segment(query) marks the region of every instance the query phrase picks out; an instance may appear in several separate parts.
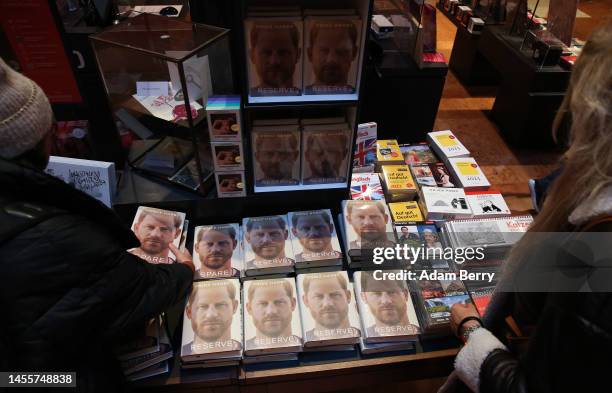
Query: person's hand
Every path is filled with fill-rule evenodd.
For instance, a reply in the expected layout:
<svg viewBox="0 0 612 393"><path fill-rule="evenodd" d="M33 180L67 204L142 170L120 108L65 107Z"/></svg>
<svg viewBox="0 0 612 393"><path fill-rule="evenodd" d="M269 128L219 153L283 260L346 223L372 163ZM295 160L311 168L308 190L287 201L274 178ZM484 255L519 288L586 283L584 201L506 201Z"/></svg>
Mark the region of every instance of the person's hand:
<svg viewBox="0 0 612 393"><path fill-rule="evenodd" d="M450 323L452 331L457 337L461 338L464 330L468 328L474 326L480 326L479 322L475 320L471 320L467 322L462 325L461 331L457 331L458 326L461 321L467 317L473 316L479 318L481 318L477 311L474 305L470 303L466 304L456 303L451 308L451 314Z"/></svg>
<svg viewBox="0 0 612 393"><path fill-rule="evenodd" d="M170 251L175 255L176 261L178 263L183 264L187 266L195 273L195 267L193 262L192 257L188 250L185 249L184 251L179 250L173 243L170 243L169 246Z"/></svg>

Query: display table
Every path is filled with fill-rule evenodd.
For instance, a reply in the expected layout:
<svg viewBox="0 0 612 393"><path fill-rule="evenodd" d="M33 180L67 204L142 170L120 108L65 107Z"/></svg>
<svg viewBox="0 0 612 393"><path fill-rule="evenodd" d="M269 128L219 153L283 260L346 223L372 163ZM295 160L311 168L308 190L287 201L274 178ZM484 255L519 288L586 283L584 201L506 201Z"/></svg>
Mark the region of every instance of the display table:
<svg viewBox="0 0 612 393"><path fill-rule="evenodd" d="M491 118L498 126L501 132L508 141L516 146L543 147L552 145L551 129L554 117L565 95L571 72L558 65L539 68L533 60L519 50L523 38L510 36L506 34L507 27L497 26L487 26L478 42L478 50L497 71L501 76L501 80L494 105L491 112Z"/></svg>

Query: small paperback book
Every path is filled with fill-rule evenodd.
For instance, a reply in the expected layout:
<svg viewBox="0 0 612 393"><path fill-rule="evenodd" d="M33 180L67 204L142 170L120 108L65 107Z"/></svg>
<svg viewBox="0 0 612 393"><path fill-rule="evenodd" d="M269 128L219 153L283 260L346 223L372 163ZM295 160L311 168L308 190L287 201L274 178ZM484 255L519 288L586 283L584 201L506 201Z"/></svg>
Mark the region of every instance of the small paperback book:
<svg viewBox="0 0 612 393"><path fill-rule="evenodd" d="M295 256L296 268L303 267L309 267L333 265L337 265L342 263L342 253L332 215L329 209L322 210L292 212L288 213L289 224L291 229L290 234Z"/></svg>
<svg viewBox="0 0 612 393"><path fill-rule="evenodd" d="M449 129L444 131L438 131L427 133L427 139L430 145L437 154L445 161L450 158L469 157L470 153L454 134Z"/></svg>
<svg viewBox="0 0 612 393"><path fill-rule="evenodd" d="M244 282L243 288L244 310L244 324L245 356L252 356L281 353L294 353L302 351L302 328L299 310L297 302L297 294L295 280L291 278L280 278L278 279L250 280Z"/></svg>
<svg viewBox="0 0 612 393"><path fill-rule="evenodd" d="M255 17L245 19L245 28L246 56L248 63L248 73L249 93L250 97L275 96L298 96L302 94L302 60L304 53L302 48L303 24L301 17Z"/></svg>
<svg viewBox="0 0 612 393"><path fill-rule="evenodd" d="M466 192L466 198L470 207L472 210L473 218L499 217L511 215L511 212L505 200L499 191L476 191Z"/></svg>
<svg viewBox="0 0 612 393"><path fill-rule="evenodd" d="M464 285L458 280L453 281L437 280L430 281L428 280L420 280L416 282L419 289L420 307L423 307L422 314L424 325L424 331L429 332L450 329L450 309L455 304L467 304L471 303L469 295Z"/></svg>
<svg viewBox="0 0 612 393"><path fill-rule="evenodd" d="M411 165L411 169L413 177L419 187L427 186L432 187L436 187L437 183L436 179L433 174L430 164L420 164L416 165Z"/></svg>
<svg viewBox="0 0 612 393"><path fill-rule="evenodd" d="M200 281L194 282L191 293L187 302L184 313L181 347L181 361L186 362L192 362L216 359L228 360L232 358L240 359L242 351L242 311L240 287L239 279L223 279L219 280Z"/></svg>
<svg viewBox="0 0 612 393"><path fill-rule="evenodd" d="M363 335L366 343L401 341L415 341L420 331L419 324L408 287L405 280L385 279L377 279L375 271L356 271L354 275L355 294L357 300ZM399 274L399 270L390 270L384 272Z"/></svg>
<svg viewBox="0 0 612 393"><path fill-rule="evenodd" d="M305 30L304 35L305 56L304 65L304 94L309 95L352 94L356 92L360 66L359 62L361 47L361 20L357 15L337 16L305 16L304 21ZM331 61L330 53L333 54L334 61Z"/></svg>
<svg viewBox="0 0 612 393"><path fill-rule="evenodd" d="M302 320L304 343L304 347L317 347L335 345L345 345L358 343L361 334L359 317L356 308L353 289L346 271L329 272L302 274L297 276L298 299Z"/></svg>
<svg viewBox="0 0 612 393"><path fill-rule="evenodd" d="M417 190L408 165L386 165L382 167L382 173L384 182L385 192L389 195L401 195L407 198L412 199L416 196Z"/></svg>
<svg viewBox="0 0 612 393"><path fill-rule="evenodd" d="M243 262L240 227L237 223L225 224L198 226L195 229L193 244L193 261L196 268L194 279L198 280L203 279L224 278L239 277Z"/></svg>
<svg viewBox="0 0 612 393"><path fill-rule="evenodd" d="M362 249L372 249L376 247L394 247L395 243L395 239L389 211L387 205L382 201L349 200L342 202L343 210L343 219L346 232L345 246L350 256L360 256Z"/></svg>
<svg viewBox="0 0 612 393"><path fill-rule="evenodd" d="M449 169L452 171L455 181L459 187L463 187L467 191L487 190L491 185L474 158L470 157L465 157L461 158L448 158Z"/></svg>
<svg viewBox="0 0 612 393"><path fill-rule="evenodd" d="M256 127L252 129L252 139L253 163L256 187L265 187L295 185L299 184L300 180L300 146L301 148L300 138L301 134L297 125L285 125L281 126L274 126Z"/></svg>
<svg viewBox="0 0 612 393"><path fill-rule="evenodd" d="M413 201L407 202L393 202L388 204L389 209L394 223L407 222L420 222L424 221L423 216L421 212L417 202Z"/></svg>
<svg viewBox="0 0 612 393"><path fill-rule="evenodd" d="M210 141L215 142L232 141L239 142L242 140L240 108L241 108L240 100L240 96L210 96L207 101L206 108Z"/></svg>
<svg viewBox="0 0 612 393"><path fill-rule="evenodd" d="M356 200L384 200L384 193L381 184L379 175L376 173L353 173L351 181L351 199Z"/></svg>
<svg viewBox="0 0 612 393"><path fill-rule="evenodd" d="M294 254L289 234L289 227L285 215L244 218L242 224L245 267L245 274L248 276L288 273L294 271Z"/></svg>
<svg viewBox="0 0 612 393"><path fill-rule="evenodd" d="M429 146L425 142L420 144L412 145L400 145L400 150L403 155L405 163L409 165L416 165L436 163L439 161Z"/></svg>
<svg viewBox="0 0 612 393"><path fill-rule="evenodd" d="M467 202L463 189L458 188L421 187L419 202L422 212L426 220L462 219L471 217L472 212Z"/></svg>
<svg viewBox="0 0 612 393"><path fill-rule="evenodd" d="M116 186L115 163L54 156L50 156L45 172L62 180L77 189L89 195L103 203L111 208L115 194Z"/></svg>
<svg viewBox="0 0 612 393"><path fill-rule="evenodd" d="M373 122L363 123L358 125L356 143L353 158L353 173L369 173L374 172L376 161L376 150L377 128L377 123Z"/></svg>
<svg viewBox="0 0 612 393"><path fill-rule="evenodd" d="M131 253L153 264L167 264L175 262L176 257L169 247L171 243L178 248L180 248L181 236L183 230L185 218L185 213L140 206L138 209L132 224L131 228L140 242L140 247L127 250Z"/></svg>
<svg viewBox="0 0 612 393"><path fill-rule="evenodd" d="M217 194L220 198L231 197L237 197L246 196L245 182L244 175L244 171L231 171L227 172L216 172L215 177L217 190Z"/></svg>
<svg viewBox="0 0 612 393"><path fill-rule="evenodd" d="M446 165L442 163L438 163L434 164L429 164L429 166L437 187L441 187L448 188L458 187L455 180L452 179L449 171Z"/></svg>
<svg viewBox="0 0 612 393"><path fill-rule="evenodd" d="M384 165L398 164L399 165L404 164L403 157L398 144L396 140L379 140L376 142L377 154L377 166L380 167Z"/></svg>
<svg viewBox="0 0 612 393"><path fill-rule="evenodd" d="M213 142L211 145L214 162L215 171L229 171L244 170L244 165L242 147L242 142Z"/></svg>
<svg viewBox="0 0 612 393"><path fill-rule="evenodd" d="M302 135L302 184L346 183L348 176L349 155L352 142L351 131L346 123L341 124L321 125L305 126Z"/></svg>

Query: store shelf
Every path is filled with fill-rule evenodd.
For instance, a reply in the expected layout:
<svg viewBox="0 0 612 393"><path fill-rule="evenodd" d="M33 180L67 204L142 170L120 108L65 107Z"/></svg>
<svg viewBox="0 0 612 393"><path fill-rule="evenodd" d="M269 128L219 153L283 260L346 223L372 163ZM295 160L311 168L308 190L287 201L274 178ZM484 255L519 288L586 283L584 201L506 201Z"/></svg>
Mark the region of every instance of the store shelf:
<svg viewBox="0 0 612 393"><path fill-rule="evenodd" d="M310 95L292 96L270 96L260 97L248 96L248 104L271 104L288 103L296 105L300 105L306 103L324 103L326 102L335 103L343 101L357 103L359 97L357 93L351 94Z"/></svg>
<svg viewBox="0 0 612 393"><path fill-rule="evenodd" d="M299 184L297 185L282 186L262 187L254 186L254 193L278 192L295 191L317 190L328 189L339 189L348 187L348 183L344 182L342 183L316 184L306 185Z"/></svg>

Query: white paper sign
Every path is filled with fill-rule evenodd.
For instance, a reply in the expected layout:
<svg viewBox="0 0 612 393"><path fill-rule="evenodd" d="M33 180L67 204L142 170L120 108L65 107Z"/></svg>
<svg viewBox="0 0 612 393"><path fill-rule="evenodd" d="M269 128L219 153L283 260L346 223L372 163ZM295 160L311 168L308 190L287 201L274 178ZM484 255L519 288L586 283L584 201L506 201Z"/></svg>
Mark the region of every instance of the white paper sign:
<svg viewBox="0 0 612 393"><path fill-rule="evenodd" d="M205 104L207 102L208 96L212 95L212 83L208 56L197 57L196 54L183 63L188 94L191 101L202 99ZM181 88L181 83L178 65L172 62L167 62L171 81L172 94L176 94ZM166 51L167 56L180 57L187 53L183 51Z"/></svg>
<svg viewBox="0 0 612 393"><path fill-rule="evenodd" d="M169 83L166 81L137 81L137 91L136 95L141 97L154 96L165 96L169 94Z"/></svg>

